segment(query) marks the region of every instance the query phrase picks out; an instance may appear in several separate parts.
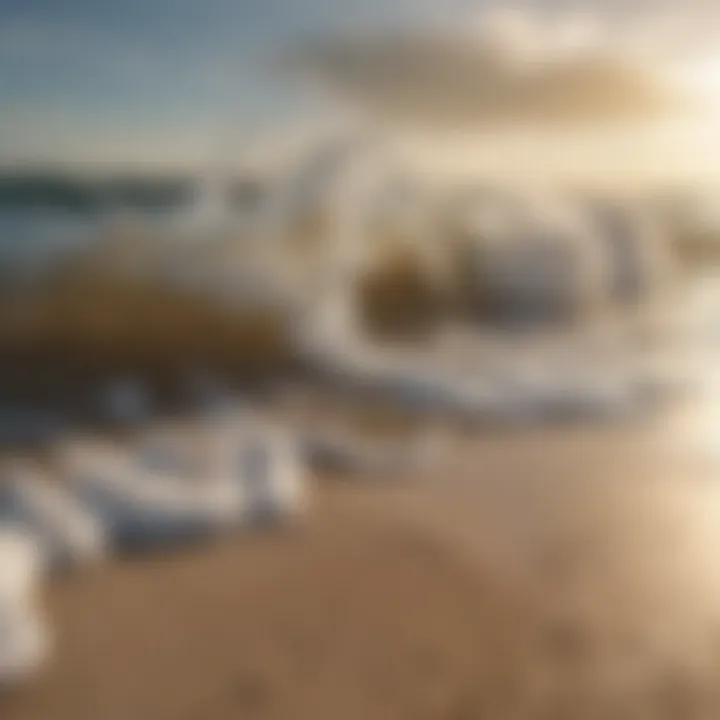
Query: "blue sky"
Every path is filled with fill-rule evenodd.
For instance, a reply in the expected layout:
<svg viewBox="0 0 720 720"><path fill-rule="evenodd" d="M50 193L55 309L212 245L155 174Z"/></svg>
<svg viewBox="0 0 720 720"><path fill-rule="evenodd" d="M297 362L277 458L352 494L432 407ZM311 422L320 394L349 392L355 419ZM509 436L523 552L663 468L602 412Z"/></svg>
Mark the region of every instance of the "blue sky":
<svg viewBox="0 0 720 720"><path fill-rule="evenodd" d="M327 110L293 78L276 70L275 61L291 48L322 38L418 27L430 30L447 24L461 26L483 8L483 0L0 0L0 163L172 164L192 165L223 152L224 138L231 138L242 154L278 136L317 122ZM568 4L569 0L545 0L544 8Z"/></svg>
<svg viewBox="0 0 720 720"><path fill-rule="evenodd" d="M0 140L0 161L86 158L122 160L122 156L175 156L181 163L184 155L202 154L203 139L230 126L249 142L281 119L304 118L309 114L294 83L273 70L274 58L295 44L334 32L369 30L417 22L447 10L430 1L342 0L117 0L0 0L0 109L3 131Z"/></svg>

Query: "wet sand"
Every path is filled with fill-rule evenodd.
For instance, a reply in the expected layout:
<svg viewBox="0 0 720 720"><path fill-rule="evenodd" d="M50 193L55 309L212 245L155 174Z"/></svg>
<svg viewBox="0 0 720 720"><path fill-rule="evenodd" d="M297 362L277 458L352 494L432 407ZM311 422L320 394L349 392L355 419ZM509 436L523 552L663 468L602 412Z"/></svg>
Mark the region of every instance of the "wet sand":
<svg viewBox="0 0 720 720"><path fill-rule="evenodd" d="M2 720L155 720L252 718L317 719L590 719L720 718L720 476L711 453L686 441L666 417L640 428L571 429L526 433L449 435L440 458L421 474L374 483L318 479L315 508L300 525L278 532L247 535L162 558L117 561L90 574L59 581L47 599L57 632L55 661L36 686L0 700Z"/></svg>

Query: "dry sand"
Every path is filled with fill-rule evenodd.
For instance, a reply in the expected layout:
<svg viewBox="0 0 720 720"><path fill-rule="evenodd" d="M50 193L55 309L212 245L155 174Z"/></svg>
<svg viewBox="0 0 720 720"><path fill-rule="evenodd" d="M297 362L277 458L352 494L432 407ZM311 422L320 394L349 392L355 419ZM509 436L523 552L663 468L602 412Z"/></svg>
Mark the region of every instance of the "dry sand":
<svg viewBox="0 0 720 720"><path fill-rule="evenodd" d="M518 435L452 437L439 461L425 475L370 484L321 480L317 505L306 522L285 531L243 536L169 557L119 561L86 576L60 581L49 593L49 606L58 631L56 660L36 686L0 700L1 720L229 720L233 718L447 720L720 718L720 485L712 458L681 442L662 420L652 428L593 431L570 430Z"/></svg>

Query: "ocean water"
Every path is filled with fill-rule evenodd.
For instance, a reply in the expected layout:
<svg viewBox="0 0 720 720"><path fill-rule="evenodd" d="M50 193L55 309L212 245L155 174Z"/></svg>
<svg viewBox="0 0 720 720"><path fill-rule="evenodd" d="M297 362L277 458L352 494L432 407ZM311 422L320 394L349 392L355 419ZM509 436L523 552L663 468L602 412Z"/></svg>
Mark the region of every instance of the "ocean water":
<svg viewBox="0 0 720 720"><path fill-rule="evenodd" d="M100 220L94 216L72 214L50 210L43 211L22 209L12 210L5 209L0 211L0 281L5 282L31 279L41 273L59 257L87 245L98 234Z"/></svg>
<svg viewBox="0 0 720 720"><path fill-rule="evenodd" d="M92 246L114 222L124 219L118 213L102 212L81 213L53 210L6 209L0 210L0 293L41 285L49 270L65 259ZM378 385L399 383L403 397L409 393L429 407L437 405L434 393L440 393L447 405L447 394L465 403L475 382L477 368L484 364L463 347L443 347L442 362L433 363L433 357L402 358L387 365L378 361L366 342L354 347L336 327L330 332L331 347L342 361L338 367L328 370L338 373L342 383L351 384L358 377L366 381L369 370L380 364ZM681 330L675 340L678 359L687 352L715 358L720 350L720 270L706 272L688 286L677 299L674 310ZM200 203L196 206L161 211L147 211L133 215L141 227L149 229L149 237L210 240L214 229L221 228L224 221L237 223L238 217L224 216L216 207ZM0 439L14 443L15 436L30 437L56 434L63 423L36 408L8 404L0 397ZM228 261L221 261L224 279L227 274L234 289L248 280L246 272L242 277ZM326 360L334 355L303 325L307 341ZM659 358L659 364L679 365L674 346L669 349L669 358ZM512 347L503 342L500 355L509 361L517 359ZM188 271L195 277L203 275L192 253ZM206 247L195 245L203 255L211 253L212 242L208 242ZM245 248L240 251L239 268L248 263ZM210 262L208 271L216 283L217 265ZM461 373L460 365L472 368L466 373ZM337 310L341 306L330 303L329 310ZM459 382L466 374L469 378L466 384ZM474 328L472 346L477 345ZM463 357L449 357L453 352ZM534 375L527 380L532 386Z"/></svg>
<svg viewBox="0 0 720 720"><path fill-rule="evenodd" d="M108 228L127 219L136 220L145 228L157 233L176 232L199 226L199 222L206 214L203 208L187 208L135 211L131 214L108 211L77 212L58 209L18 208L2 207L0 211L0 290L11 288L15 286L41 281L47 271L59 262L91 246L101 238Z"/></svg>

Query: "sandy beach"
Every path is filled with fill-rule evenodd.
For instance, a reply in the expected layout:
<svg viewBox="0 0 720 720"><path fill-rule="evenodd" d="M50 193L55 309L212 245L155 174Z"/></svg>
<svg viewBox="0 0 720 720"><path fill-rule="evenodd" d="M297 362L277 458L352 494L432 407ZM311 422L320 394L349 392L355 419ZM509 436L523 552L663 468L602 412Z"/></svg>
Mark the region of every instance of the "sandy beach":
<svg viewBox="0 0 720 720"><path fill-rule="evenodd" d="M56 660L36 685L0 700L3 720L126 720L261 718L433 718L453 720L480 718L712 718L719 710L720 596L715 554L720 533L720 497L712 455L685 441L667 417L642 426L585 430L581 428L495 434L450 434L439 460L425 472L369 483L358 478L316 478L317 495L312 513L295 527L238 537L164 557L119 560L86 575L59 581L49 592L48 603L56 629Z"/></svg>

